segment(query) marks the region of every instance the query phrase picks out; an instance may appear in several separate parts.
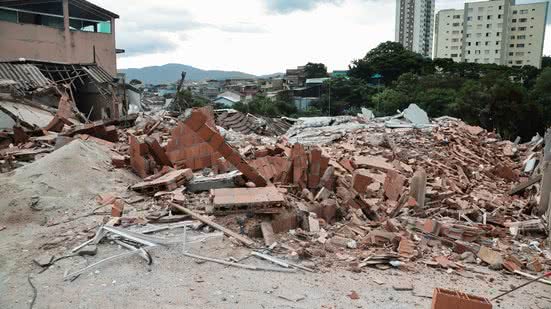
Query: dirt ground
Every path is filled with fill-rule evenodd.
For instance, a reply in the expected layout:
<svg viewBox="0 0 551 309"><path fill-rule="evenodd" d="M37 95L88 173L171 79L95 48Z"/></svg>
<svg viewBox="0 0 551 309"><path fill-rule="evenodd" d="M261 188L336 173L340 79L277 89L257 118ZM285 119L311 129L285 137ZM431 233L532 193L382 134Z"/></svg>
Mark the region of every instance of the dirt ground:
<svg viewBox="0 0 551 309"><path fill-rule="evenodd" d="M63 256L74 246L86 240L104 220L105 214L87 215L98 206L93 198L99 193L114 192L126 197L128 184L138 181L136 177L124 170L114 170L108 165L109 152L92 143L72 143L42 159L13 173L0 175L0 229L5 226L0 232L0 308L29 308L33 293L28 277L38 290L34 308L320 308L430 308L432 292L435 287L454 289L490 298L527 280L481 267L461 274L417 265L409 270L380 270L368 268L361 273L354 273L344 269L331 269L316 273L282 273L246 270L197 260L183 255L183 244L150 249L154 264L148 266L144 260L136 256L116 260L89 271L72 281L63 281L64 273L75 271L102 259L126 251L115 244L104 241L98 245L98 255L91 257L73 257L61 260L45 270L33 263L34 258L44 255ZM503 298L493 308L551 308L551 286L538 283ZM251 250L236 245L226 238L216 238L186 246L192 253L221 259L246 257ZM276 266L249 256L242 263L272 267ZM182 228L156 234L165 237L182 237ZM351 299L352 290L356 292L360 299ZM400 290L412 286L413 290Z"/></svg>

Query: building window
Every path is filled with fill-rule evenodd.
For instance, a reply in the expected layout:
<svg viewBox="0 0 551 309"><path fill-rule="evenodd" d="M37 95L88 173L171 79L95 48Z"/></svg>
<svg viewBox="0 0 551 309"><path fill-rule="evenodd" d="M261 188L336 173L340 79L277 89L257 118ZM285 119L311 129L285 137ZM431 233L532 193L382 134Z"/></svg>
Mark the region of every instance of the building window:
<svg viewBox="0 0 551 309"><path fill-rule="evenodd" d="M453 19L460 19L461 17L461 15L455 15L454 14Z"/></svg>
<svg viewBox="0 0 551 309"><path fill-rule="evenodd" d="M518 12L519 11L515 10L514 9L513 14L517 14Z"/></svg>
<svg viewBox="0 0 551 309"><path fill-rule="evenodd" d="M526 39L526 35L519 35L518 34L517 39L522 40Z"/></svg>
<svg viewBox="0 0 551 309"><path fill-rule="evenodd" d="M513 52L509 52L509 56L513 56L515 54Z"/></svg>
<svg viewBox="0 0 551 309"><path fill-rule="evenodd" d="M523 62L522 60L517 60L516 59L515 64L521 65Z"/></svg>
<svg viewBox="0 0 551 309"><path fill-rule="evenodd" d="M522 10L520 10L520 14L528 14L528 10L526 9Z"/></svg>
<svg viewBox="0 0 551 309"><path fill-rule="evenodd" d="M516 29L517 28L513 27L512 26L511 31L516 31Z"/></svg>
<svg viewBox="0 0 551 309"><path fill-rule="evenodd" d="M12 11L0 9L0 19L1 21L5 21L17 23L18 21L17 13L16 11Z"/></svg>
<svg viewBox="0 0 551 309"><path fill-rule="evenodd" d="M512 23L516 23L517 21L517 19L512 19Z"/></svg>
<svg viewBox="0 0 551 309"><path fill-rule="evenodd" d="M524 48L525 46L525 44L517 44L517 48Z"/></svg>
<svg viewBox="0 0 551 309"><path fill-rule="evenodd" d="M519 22L523 22L521 23L526 22L527 22L527 18L523 18L519 19Z"/></svg>
<svg viewBox="0 0 551 309"><path fill-rule="evenodd" d="M513 35L509 38L514 39L515 39L515 36Z"/></svg>
<svg viewBox="0 0 551 309"><path fill-rule="evenodd" d="M489 14L487 17L487 20L491 20L492 18L491 14L490 16Z"/></svg>

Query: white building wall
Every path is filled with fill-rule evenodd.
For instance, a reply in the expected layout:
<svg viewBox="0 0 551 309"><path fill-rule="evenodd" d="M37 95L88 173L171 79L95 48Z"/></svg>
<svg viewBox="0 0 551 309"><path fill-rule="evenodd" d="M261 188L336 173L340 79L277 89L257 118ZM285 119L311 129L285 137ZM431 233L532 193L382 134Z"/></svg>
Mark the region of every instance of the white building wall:
<svg viewBox="0 0 551 309"><path fill-rule="evenodd" d="M443 10L438 13L436 19L436 38L434 58L450 58L458 62L489 63L514 66L529 65L541 68L541 62L545 32L545 24L548 2L531 4L515 5L513 0L492 0L490 1L465 3L465 10Z"/></svg>
<svg viewBox="0 0 551 309"><path fill-rule="evenodd" d="M434 58L452 58L454 61L458 62L462 61L463 53L463 39L464 17L464 10L441 10L436 16L436 41L435 45Z"/></svg>
<svg viewBox="0 0 551 309"><path fill-rule="evenodd" d="M427 57L432 56L433 34L434 6L435 0L396 0L396 30L395 37L396 41L401 43L407 49L419 53Z"/></svg>
<svg viewBox="0 0 551 309"><path fill-rule="evenodd" d="M542 59L546 25L546 18L549 2L540 3L517 5L511 6L509 18L508 45L507 54L505 54L506 64L511 65L530 65L540 68Z"/></svg>

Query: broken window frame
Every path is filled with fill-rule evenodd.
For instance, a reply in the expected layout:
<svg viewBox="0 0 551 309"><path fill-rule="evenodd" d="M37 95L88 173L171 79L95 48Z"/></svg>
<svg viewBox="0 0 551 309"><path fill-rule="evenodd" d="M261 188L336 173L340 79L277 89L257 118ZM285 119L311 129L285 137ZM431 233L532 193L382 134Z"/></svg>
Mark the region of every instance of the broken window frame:
<svg viewBox="0 0 551 309"><path fill-rule="evenodd" d="M0 12L14 12L16 15L15 21L13 18L1 18L0 21L3 21L24 24L39 25L57 29L64 29L64 17L61 15L46 13L0 6ZM71 31L76 31L97 33L108 34L112 34L112 29L111 20L98 20L82 18L69 17L69 27ZM27 18L34 18L33 22L26 21L21 20L24 15ZM5 14L5 16L9 16L11 14ZM57 23L53 22L57 19Z"/></svg>

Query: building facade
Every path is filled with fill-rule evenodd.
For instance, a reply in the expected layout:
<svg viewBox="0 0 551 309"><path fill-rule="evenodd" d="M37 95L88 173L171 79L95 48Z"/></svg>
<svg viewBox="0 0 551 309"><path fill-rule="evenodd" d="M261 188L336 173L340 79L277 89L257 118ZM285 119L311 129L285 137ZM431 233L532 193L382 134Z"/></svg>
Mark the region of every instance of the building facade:
<svg viewBox="0 0 551 309"><path fill-rule="evenodd" d="M436 30L436 38L434 58L450 58L457 62L486 63L514 66L530 65L540 69L543 52L547 13L549 2L544 2L525 4L516 4L514 0L490 0L492 1L474 2L465 3L464 10L441 10L436 16L435 26Z"/></svg>
<svg viewBox="0 0 551 309"><path fill-rule="evenodd" d="M16 60L22 58L41 61L56 62L67 64L87 64L94 63L100 66L113 76L117 74L115 38L115 21L119 16L85 0L66 0L32 1L0 0L0 37L2 42L0 46L0 59L7 60Z"/></svg>
<svg viewBox="0 0 551 309"><path fill-rule="evenodd" d="M435 5L435 0L396 0L396 32L395 41L401 43L405 48L414 52L419 53L426 57L432 57L433 39L434 30L433 26Z"/></svg>

